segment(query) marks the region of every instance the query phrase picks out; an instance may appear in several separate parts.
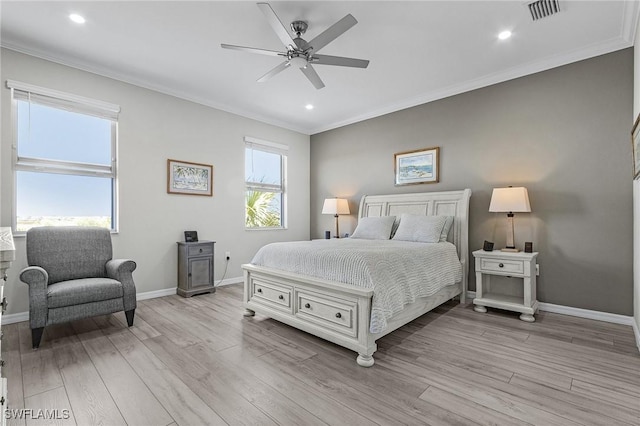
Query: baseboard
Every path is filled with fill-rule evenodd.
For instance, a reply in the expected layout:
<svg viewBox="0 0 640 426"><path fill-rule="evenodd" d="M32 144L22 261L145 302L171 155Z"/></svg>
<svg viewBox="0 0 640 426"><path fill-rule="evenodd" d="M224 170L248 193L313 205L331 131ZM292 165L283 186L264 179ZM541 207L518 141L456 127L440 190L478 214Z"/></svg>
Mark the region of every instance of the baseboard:
<svg viewBox="0 0 640 426"><path fill-rule="evenodd" d="M215 284L215 287L219 287L224 286L241 283L244 282L244 278L242 276L238 277L234 277L225 279Z"/></svg>
<svg viewBox="0 0 640 426"><path fill-rule="evenodd" d="M159 290L152 291L141 293L136 293L136 300L144 300L173 295L175 295L177 288L175 287Z"/></svg>
<svg viewBox="0 0 640 426"><path fill-rule="evenodd" d="M139 293L137 293L136 298L138 300L145 300L167 296L176 294L176 287L173 287L165 289ZM2 324L10 324L29 320L29 311L2 315ZM223 280L219 283L215 287L229 285L243 282L243 277L235 277Z"/></svg>
<svg viewBox="0 0 640 426"><path fill-rule="evenodd" d="M19 322L28 321L29 319L29 313L27 310L26 312L22 312L11 314L3 314L2 317L2 324L10 324Z"/></svg>
<svg viewBox="0 0 640 426"><path fill-rule="evenodd" d="M603 312L572 307L541 302L539 302L539 310L547 312L555 313L578 317L606 322L633 326L635 323L633 316L628 316ZM471 291L467 291L467 299L471 300L475 298L475 292ZM638 334L636 331L636 339L638 342Z"/></svg>

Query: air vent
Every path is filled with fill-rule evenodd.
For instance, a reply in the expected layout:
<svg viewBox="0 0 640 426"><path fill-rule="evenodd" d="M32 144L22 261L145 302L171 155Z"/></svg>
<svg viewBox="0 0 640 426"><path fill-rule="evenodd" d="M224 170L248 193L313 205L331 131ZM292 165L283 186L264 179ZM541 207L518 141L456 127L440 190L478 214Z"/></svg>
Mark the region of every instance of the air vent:
<svg viewBox="0 0 640 426"><path fill-rule="evenodd" d="M561 11L560 10L559 0L539 0L534 2L526 4L530 12L532 20L535 21L548 17Z"/></svg>

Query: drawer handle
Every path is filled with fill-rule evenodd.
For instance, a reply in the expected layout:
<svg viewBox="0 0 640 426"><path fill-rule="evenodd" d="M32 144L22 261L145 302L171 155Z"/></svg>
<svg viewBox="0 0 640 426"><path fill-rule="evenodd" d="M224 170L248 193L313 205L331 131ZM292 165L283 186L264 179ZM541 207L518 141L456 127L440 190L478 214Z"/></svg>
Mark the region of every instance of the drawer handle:
<svg viewBox="0 0 640 426"><path fill-rule="evenodd" d="M260 288L258 288L257 291L257 293L262 293L262 289Z"/></svg>
<svg viewBox="0 0 640 426"><path fill-rule="evenodd" d="M202 253L203 251L202 247L201 249L200 247L199 252Z"/></svg>
<svg viewBox="0 0 640 426"><path fill-rule="evenodd" d="M303 306L308 309L312 306L308 303L307 303Z"/></svg>
<svg viewBox="0 0 640 426"><path fill-rule="evenodd" d="M341 312L340 314L339 312L335 314L336 319L337 318L341 318L342 317Z"/></svg>
<svg viewBox="0 0 640 426"><path fill-rule="evenodd" d="M504 264L503 263L499 263L498 267L499 266L501 268L505 267L504 266Z"/></svg>
<svg viewBox="0 0 640 426"><path fill-rule="evenodd" d="M284 296L283 295L279 295L279 299L282 300L284 300Z"/></svg>

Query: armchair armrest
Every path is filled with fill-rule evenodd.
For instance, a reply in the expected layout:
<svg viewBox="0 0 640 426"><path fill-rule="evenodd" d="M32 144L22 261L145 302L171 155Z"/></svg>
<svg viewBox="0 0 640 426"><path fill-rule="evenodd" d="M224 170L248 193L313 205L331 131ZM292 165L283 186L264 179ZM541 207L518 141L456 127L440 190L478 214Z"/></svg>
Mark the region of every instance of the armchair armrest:
<svg viewBox="0 0 640 426"><path fill-rule="evenodd" d="M20 280L29 286L29 300L30 322L30 328L34 329L46 326L48 309L47 304L47 296L48 274L43 268L36 266L30 266L22 270L20 274Z"/></svg>
<svg viewBox="0 0 640 426"><path fill-rule="evenodd" d="M126 259L111 259L106 264L106 272L108 277L118 281L122 284L124 293L123 298L124 310L129 311L136 308L136 291L135 284L133 280L132 273L137 267L136 263L132 260Z"/></svg>
<svg viewBox="0 0 640 426"><path fill-rule="evenodd" d="M31 287L34 286L39 287L46 288L48 280L48 273L43 268L36 266L31 266L23 269L21 272L19 277L21 281L27 284Z"/></svg>

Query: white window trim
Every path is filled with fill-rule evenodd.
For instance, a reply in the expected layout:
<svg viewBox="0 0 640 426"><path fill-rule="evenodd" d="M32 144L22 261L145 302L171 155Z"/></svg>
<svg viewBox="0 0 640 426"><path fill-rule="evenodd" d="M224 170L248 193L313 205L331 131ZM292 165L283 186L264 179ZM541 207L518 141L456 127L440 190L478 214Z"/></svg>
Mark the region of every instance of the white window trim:
<svg viewBox="0 0 640 426"><path fill-rule="evenodd" d="M253 189L266 192L274 192L282 194L281 226L275 227L247 227L245 224L245 230L250 231L281 230L286 230L288 226L288 221L287 172L288 168L287 166L289 146L248 136L244 136L245 148L254 148L266 152L277 154L281 156L281 185L270 184L255 182L249 182L245 180L245 191Z"/></svg>
<svg viewBox="0 0 640 426"><path fill-rule="evenodd" d="M6 84L11 92L12 150L13 182L12 213L12 229L14 237L27 234L17 230L17 171L23 171L108 178L112 179L112 198L111 207L112 227L110 231L114 233L119 233L119 194L117 158L118 150L118 117L120 110L120 106L113 104L59 91L12 80L7 80ZM87 163L70 162L18 156L17 105L18 100L34 101L40 104L51 107L98 117L111 121L111 166Z"/></svg>

